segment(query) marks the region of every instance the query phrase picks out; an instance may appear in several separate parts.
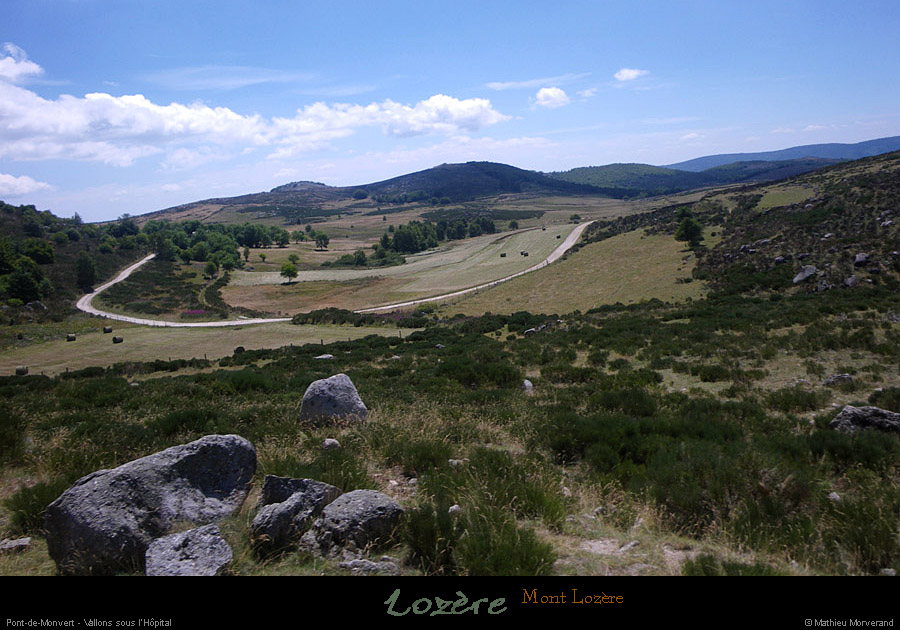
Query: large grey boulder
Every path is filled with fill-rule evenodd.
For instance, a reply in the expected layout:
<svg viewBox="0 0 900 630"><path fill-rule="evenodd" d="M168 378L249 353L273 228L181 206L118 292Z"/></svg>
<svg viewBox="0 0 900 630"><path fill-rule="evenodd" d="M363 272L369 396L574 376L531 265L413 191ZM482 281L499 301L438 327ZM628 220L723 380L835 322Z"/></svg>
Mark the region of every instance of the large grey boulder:
<svg viewBox="0 0 900 630"><path fill-rule="evenodd" d="M830 428L845 433L853 433L861 429L874 429L889 433L900 433L900 414L872 406L858 407L847 405L829 424Z"/></svg>
<svg viewBox="0 0 900 630"><path fill-rule="evenodd" d="M836 374L829 377L823 382L823 386L830 387L849 386L853 385L853 379L851 375L846 373L844 374Z"/></svg>
<svg viewBox="0 0 900 630"><path fill-rule="evenodd" d="M818 271L816 267L812 265L805 265L801 270L793 279L793 284L798 284L805 281L816 274Z"/></svg>
<svg viewBox="0 0 900 630"><path fill-rule="evenodd" d="M375 548L390 541L399 523L403 510L399 504L387 495L373 490L355 490L342 495L324 508L321 515L313 524L311 528L301 539L301 548L323 556L335 556L346 550L352 554Z"/></svg>
<svg viewBox="0 0 900 630"><path fill-rule="evenodd" d="M249 441L236 435L212 435L125 464L112 470L100 470L80 479L47 508L45 522L48 551L62 574L108 574L126 571L144 571L146 550L151 541L167 534L175 523L185 521L203 524L212 522L236 511L245 499L257 464L256 451Z"/></svg>
<svg viewBox="0 0 900 630"><path fill-rule="evenodd" d="M251 525L251 536L259 549L265 551L272 551L283 548L295 540L309 528L315 518L321 514L324 508L342 493L339 489L329 484L314 480L267 476L265 480L262 495L260 499L258 512Z"/></svg>
<svg viewBox="0 0 900 630"><path fill-rule="evenodd" d="M212 524L159 538L150 543L146 552L146 576L214 576L222 574L230 567L233 557L233 553L229 545L221 536L217 525Z"/></svg>
<svg viewBox="0 0 900 630"><path fill-rule="evenodd" d="M341 419L350 418L365 419L369 413L350 378L344 374L340 373L329 378L315 381L309 385L302 399L300 414L300 420L327 421L333 419Z"/></svg>

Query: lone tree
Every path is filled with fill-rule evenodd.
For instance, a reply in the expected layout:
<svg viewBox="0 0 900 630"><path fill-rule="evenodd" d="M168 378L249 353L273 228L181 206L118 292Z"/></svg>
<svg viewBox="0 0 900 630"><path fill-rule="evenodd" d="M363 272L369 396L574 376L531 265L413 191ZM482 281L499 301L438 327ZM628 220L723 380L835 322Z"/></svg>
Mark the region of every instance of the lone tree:
<svg viewBox="0 0 900 630"><path fill-rule="evenodd" d="M700 245L703 239L703 227L697 220L689 216L682 218L676 230L675 235L676 240L683 241L687 241L691 248L695 248Z"/></svg>
<svg viewBox="0 0 900 630"><path fill-rule="evenodd" d="M284 263L281 267L280 275L287 278L288 284L295 278L298 276L298 270L293 264L289 263Z"/></svg>
<svg viewBox="0 0 900 630"><path fill-rule="evenodd" d="M330 240L327 234L321 232L317 232L316 237L316 249L327 249Z"/></svg>
<svg viewBox="0 0 900 630"><path fill-rule="evenodd" d="M79 255L76 262L76 267L77 283L79 287L86 291L91 290L96 280L96 270L93 258L86 252L82 251Z"/></svg>

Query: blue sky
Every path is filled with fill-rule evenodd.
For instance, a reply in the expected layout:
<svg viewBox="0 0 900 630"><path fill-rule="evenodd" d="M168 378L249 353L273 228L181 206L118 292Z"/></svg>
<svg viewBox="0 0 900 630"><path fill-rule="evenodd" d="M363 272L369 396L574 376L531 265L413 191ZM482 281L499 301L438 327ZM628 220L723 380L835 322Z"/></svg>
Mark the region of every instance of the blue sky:
<svg viewBox="0 0 900 630"><path fill-rule="evenodd" d="M447 1L131 0L4 0L0 22L0 199L94 221L147 212L201 199L259 192L290 181L311 180L334 185L363 184L451 162L487 159L541 172L620 162L667 164L714 153L762 151L822 142L855 142L900 134L900 4L896 1L640 1Z"/></svg>

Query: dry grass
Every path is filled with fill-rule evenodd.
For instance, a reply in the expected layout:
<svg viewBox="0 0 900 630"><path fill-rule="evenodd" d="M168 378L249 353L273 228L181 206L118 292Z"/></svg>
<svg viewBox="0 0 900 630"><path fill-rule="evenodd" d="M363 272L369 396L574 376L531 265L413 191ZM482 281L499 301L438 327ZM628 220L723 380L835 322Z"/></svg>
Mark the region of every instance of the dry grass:
<svg viewBox="0 0 900 630"><path fill-rule="evenodd" d="M696 281L686 284L676 282L680 278L690 278L696 260L690 252L684 250L684 244L664 235L645 236L642 229L586 246L566 260L469 297L462 298L448 308L448 313L481 314L485 312L510 313L524 310L537 313L565 313L577 310L585 311L600 305L621 302L626 304L654 298L674 302L701 298L704 292L703 284Z"/></svg>
<svg viewBox="0 0 900 630"><path fill-rule="evenodd" d="M409 335L412 330L383 327L365 327L314 325L297 326L287 323L215 328L166 328L127 326L113 321L114 334L124 336L124 343L112 345L112 335L98 332L79 335L75 341L56 340L0 352L0 374L13 374L17 365L28 365L31 374L45 373L50 375L91 366L107 366L118 362L200 358L216 359L231 355L235 347L243 345L246 349L277 348L292 344L296 345L357 339L372 334L388 336Z"/></svg>
<svg viewBox="0 0 900 630"><path fill-rule="evenodd" d="M369 277L344 282L330 281L294 282L290 284L243 286L228 286L222 291L223 299L228 303L260 311L293 313L306 312L318 309L333 307L351 310L394 296L394 288L402 284L398 279Z"/></svg>
<svg viewBox="0 0 900 630"><path fill-rule="evenodd" d="M228 304L273 312L279 311L298 312L331 306L353 309L432 296L467 288L521 272L543 261L576 226L569 223L549 226L545 229L525 229L517 232L489 235L452 243L439 249L407 257L408 264L386 268L305 270L300 272L297 282L286 285L279 273L259 271L259 266L251 272L235 272L231 284L222 291L223 297ZM528 251L529 257L521 256L520 251Z"/></svg>

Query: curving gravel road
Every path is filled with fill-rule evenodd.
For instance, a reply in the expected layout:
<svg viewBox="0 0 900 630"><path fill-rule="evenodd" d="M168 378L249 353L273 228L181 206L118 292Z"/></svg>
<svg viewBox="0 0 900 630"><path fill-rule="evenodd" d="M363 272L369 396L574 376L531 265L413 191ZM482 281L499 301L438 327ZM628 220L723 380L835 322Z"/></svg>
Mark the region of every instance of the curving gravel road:
<svg viewBox="0 0 900 630"><path fill-rule="evenodd" d="M82 297L75 303L78 309L93 315L115 320L150 326L165 327L218 327L291 321L291 318L268 318L245 319L209 322L173 322L133 317L102 311L92 306L92 301L94 297L111 286L124 280L140 267L154 258L156 254L151 254L140 261L130 266L121 272L112 280L96 288L93 292Z"/></svg>
<svg viewBox="0 0 900 630"><path fill-rule="evenodd" d="M94 297L111 286L124 280L140 267L154 258L156 254L151 254L140 261L130 266L118 274L115 278L82 297L76 302L76 307L86 313L110 319L148 326L167 327L218 327L283 322L291 321L291 318L249 318L234 320L207 322L173 322L133 317L102 311L92 306L92 301ZM365 313L383 311L448 299L494 286L544 267L557 260L577 242L583 232L593 221L589 221L576 227L545 260L525 270L500 279L462 290L437 296L358 310L355 313Z"/></svg>

